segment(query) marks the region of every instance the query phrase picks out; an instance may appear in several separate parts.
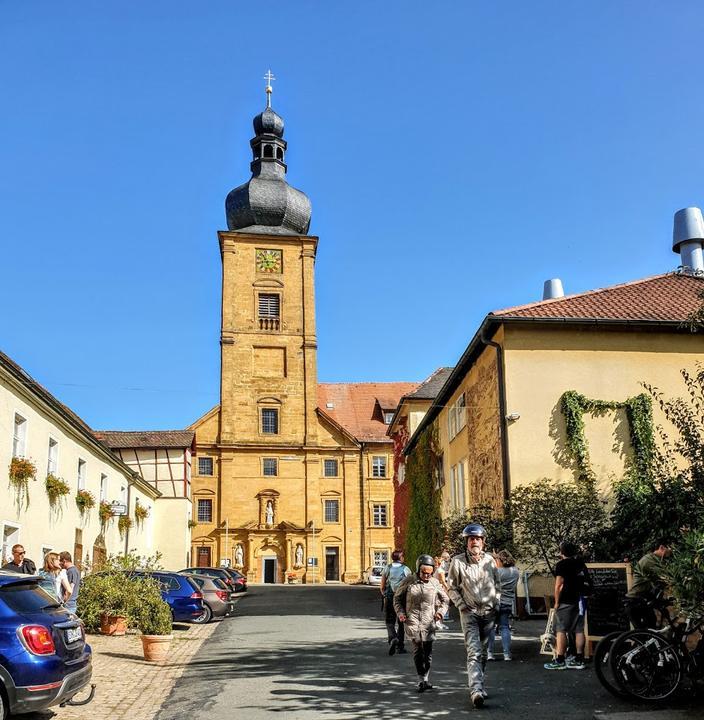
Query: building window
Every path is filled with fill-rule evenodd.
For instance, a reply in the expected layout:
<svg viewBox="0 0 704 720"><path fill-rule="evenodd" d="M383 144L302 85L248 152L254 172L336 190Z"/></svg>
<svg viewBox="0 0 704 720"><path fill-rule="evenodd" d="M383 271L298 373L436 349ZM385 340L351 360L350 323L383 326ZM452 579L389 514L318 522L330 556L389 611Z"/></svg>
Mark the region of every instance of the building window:
<svg viewBox="0 0 704 720"><path fill-rule="evenodd" d="M389 550L373 550L373 567L384 567L389 564Z"/></svg>
<svg viewBox="0 0 704 720"><path fill-rule="evenodd" d="M324 477L338 477L338 463L337 459L324 459Z"/></svg>
<svg viewBox="0 0 704 720"><path fill-rule="evenodd" d="M405 480L405 463L399 463L397 471L397 483L399 486L403 484Z"/></svg>
<svg viewBox="0 0 704 720"><path fill-rule="evenodd" d="M197 516L198 522L212 522L212 499L199 499L197 502Z"/></svg>
<svg viewBox="0 0 704 720"><path fill-rule="evenodd" d="M277 409L273 408L261 408L261 432L265 434L278 434L279 430L279 414Z"/></svg>
<svg viewBox="0 0 704 720"><path fill-rule="evenodd" d="M48 444L48 451L47 474L57 476L58 472L58 441L50 437Z"/></svg>
<svg viewBox="0 0 704 720"><path fill-rule="evenodd" d="M120 489L120 504L125 505L129 511L128 502L127 490L126 486L121 486Z"/></svg>
<svg viewBox="0 0 704 720"><path fill-rule="evenodd" d="M382 478L386 477L386 456L373 456L372 461L372 476Z"/></svg>
<svg viewBox="0 0 704 720"><path fill-rule="evenodd" d="M278 476L278 458L263 458L262 462L263 476Z"/></svg>
<svg viewBox="0 0 704 720"><path fill-rule="evenodd" d="M108 502L108 478L106 474L101 474L100 479L100 502Z"/></svg>
<svg viewBox="0 0 704 720"><path fill-rule="evenodd" d="M259 328L265 330L279 330L280 326L281 304L281 298L279 294L273 293L258 293L258 308Z"/></svg>
<svg viewBox="0 0 704 720"><path fill-rule="evenodd" d="M441 455L437 458L434 470L435 482L435 489L439 489L445 485L444 464L443 455Z"/></svg>
<svg viewBox="0 0 704 720"><path fill-rule="evenodd" d="M15 413L14 419L13 444L12 456L15 457L21 458L25 457L26 449L27 422L26 418L22 417L19 413Z"/></svg>
<svg viewBox="0 0 704 720"><path fill-rule="evenodd" d="M198 474L202 476L213 476L213 458L209 457L198 457Z"/></svg>
<svg viewBox="0 0 704 720"><path fill-rule="evenodd" d="M339 500L335 499L336 500L324 500L324 521L327 523L339 523Z"/></svg>
<svg viewBox="0 0 704 720"><path fill-rule="evenodd" d="M448 416L448 429L449 439L451 440L457 435L459 431L465 427L466 423L466 402L464 393L462 393L454 404L449 407Z"/></svg>
<svg viewBox="0 0 704 720"><path fill-rule="evenodd" d="M461 462L451 468L451 484L450 488L451 496L451 502L454 507L460 510L465 508L464 466L463 461Z"/></svg>
<svg viewBox="0 0 704 720"><path fill-rule="evenodd" d="M388 526L388 506L385 504L373 504L373 526L380 527L384 527Z"/></svg>
<svg viewBox="0 0 704 720"><path fill-rule="evenodd" d="M77 489L81 490L85 489L86 479L86 461L79 458L77 468Z"/></svg>
<svg viewBox="0 0 704 720"><path fill-rule="evenodd" d="M386 425L391 424L392 421L394 416L394 412L384 412L384 421Z"/></svg>

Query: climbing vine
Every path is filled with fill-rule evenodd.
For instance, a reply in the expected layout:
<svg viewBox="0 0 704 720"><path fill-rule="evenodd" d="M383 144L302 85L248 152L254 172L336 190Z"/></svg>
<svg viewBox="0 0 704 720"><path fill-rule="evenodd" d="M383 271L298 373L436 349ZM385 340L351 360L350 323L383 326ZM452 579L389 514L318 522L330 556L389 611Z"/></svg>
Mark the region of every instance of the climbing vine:
<svg viewBox="0 0 704 720"><path fill-rule="evenodd" d="M589 450L585 433L584 414L588 413L594 416L603 416L608 410L625 409L628 422L630 439L633 451L632 470L637 478L644 478L650 475L655 452L654 430L651 398L646 394L640 394L623 401L609 401L589 399L573 390L564 393L560 400L560 409L565 419L566 431L566 445L577 466L579 480L593 482L596 478L590 462Z"/></svg>
<svg viewBox="0 0 704 720"><path fill-rule="evenodd" d="M436 427L432 425L424 430L406 461L405 480L409 484L410 506L405 550L407 564L412 565L418 555L425 553L434 554L439 551L442 541L441 490L443 480L442 471L442 456L439 452Z"/></svg>

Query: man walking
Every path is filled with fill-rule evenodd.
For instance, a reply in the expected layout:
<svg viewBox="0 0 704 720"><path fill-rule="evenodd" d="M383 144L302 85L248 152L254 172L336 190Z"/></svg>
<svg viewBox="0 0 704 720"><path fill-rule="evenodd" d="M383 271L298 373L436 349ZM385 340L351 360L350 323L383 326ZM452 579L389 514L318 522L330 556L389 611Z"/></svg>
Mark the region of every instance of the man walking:
<svg viewBox="0 0 704 720"><path fill-rule="evenodd" d="M552 670L576 669L580 670L584 669L584 647L585 643L584 624L584 597L585 587L590 584L588 571L583 560L577 556L578 548L575 544L565 541L560 544L561 559L554 568L555 582L554 592L556 627L556 656L551 662L544 664L545 669ZM568 633L574 633L576 654L569 662L565 661Z"/></svg>
<svg viewBox="0 0 704 720"><path fill-rule="evenodd" d="M403 580L412 573L404 563L404 552L398 549L392 552L392 563L387 566L382 574L380 590L384 600L385 617L389 647L389 655L393 655L397 652L405 654L404 641L404 629L403 624L397 616L394 606L393 596Z"/></svg>
<svg viewBox="0 0 704 720"><path fill-rule="evenodd" d="M500 580L496 564L491 554L485 552L486 533L482 525L473 522L464 528L462 535L466 540L466 552L453 556L447 576L450 598L459 611L465 644L468 679L471 701L475 708L481 708L486 698L484 687L484 672L485 664L482 655L485 650L490 634L494 633L495 620L500 604Z"/></svg>
<svg viewBox="0 0 704 720"><path fill-rule="evenodd" d="M22 574L36 574L36 568L35 564L32 560L25 557L25 548L20 544L15 544L12 548L12 561L9 562L2 566L2 570L5 570Z"/></svg>
<svg viewBox="0 0 704 720"><path fill-rule="evenodd" d="M653 628L657 627L657 618L651 603L665 588L668 582L663 578L664 560L671 556L672 552L669 541L660 538L652 546L652 550L644 555L633 568L634 583L630 590L626 593L625 608L628 618L636 629Z"/></svg>
<svg viewBox="0 0 704 720"><path fill-rule="evenodd" d="M77 607L77 602L81 581L80 573L77 567L73 564L71 554L67 551L62 551L59 555L59 560L61 568L65 570L71 588L71 592L66 591L64 597L64 605L71 613L76 613Z"/></svg>

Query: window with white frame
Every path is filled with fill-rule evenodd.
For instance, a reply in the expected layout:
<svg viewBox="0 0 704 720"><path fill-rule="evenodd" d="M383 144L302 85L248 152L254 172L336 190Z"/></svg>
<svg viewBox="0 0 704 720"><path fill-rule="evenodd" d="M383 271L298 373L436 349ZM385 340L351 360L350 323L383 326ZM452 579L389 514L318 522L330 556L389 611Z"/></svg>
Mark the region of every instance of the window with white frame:
<svg viewBox="0 0 704 720"><path fill-rule="evenodd" d="M86 481L86 461L79 458L77 466L77 489L81 490L85 489Z"/></svg>
<svg viewBox="0 0 704 720"><path fill-rule="evenodd" d="M373 567L380 567L385 566L389 564L389 550L373 550Z"/></svg>
<svg viewBox="0 0 704 720"><path fill-rule="evenodd" d="M198 474L202 476L213 476L213 457L204 457L198 456Z"/></svg>
<svg viewBox="0 0 704 720"><path fill-rule="evenodd" d="M50 436L48 443L48 451L47 474L57 476L58 472L58 441L51 437Z"/></svg>
<svg viewBox="0 0 704 720"><path fill-rule="evenodd" d="M372 523L374 527L384 527L388 526L388 508L387 504L382 503L380 504L373 504Z"/></svg>
<svg viewBox="0 0 704 720"><path fill-rule="evenodd" d="M212 522L212 499L199 499L197 502L197 516L198 522Z"/></svg>
<svg viewBox="0 0 704 720"><path fill-rule="evenodd" d="M338 459L324 459L324 477L338 477Z"/></svg>
<svg viewBox="0 0 704 720"><path fill-rule="evenodd" d="M339 500L336 499L332 500L325 499L324 502L324 522L329 523L339 523Z"/></svg>
<svg viewBox="0 0 704 720"><path fill-rule="evenodd" d="M382 478L386 477L386 467L387 461L386 456L373 456L372 461L372 476Z"/></svg>
<svg viewBox="0 0 704 720"><path fill-rule="evenodd" d="M449 407L448 414L448 431L449 439L451 440L457 435L459 431L465 427L466 423L466 404L465 395L463 392L454 404Z"/></svg>
<svg viewBox="0 0 704 720"><path fill-rule="evenodd" d="M398 485L404 484L405 478L405 463L401 462L398 466L397 473L397 481Z"/></svg>
<svg viewBox="0 0 704 720"><path fill-rule="evenodd" d="M278 458L262 458L262 470L264 476L278 476Z"/></svg>
<svg viewBox="0 0 704 720"><path fill-rule="evenodd" d="M394 416L394 412L386 412L385 410L384 415L384 423L388 425L389 423L390 425L392 421Z"/></svg>
<svg viewBox="0 0 704 720"><path fill-rule="evenodd" d="M451 482L450 486L451 498L451 503L453 507L461 510L465 508L464 470L464 463L461 462L451 468Z"/></svg>
<svg viewBox="0 0 704 720"><path fill-rule="evenodd" d="M26 418L15 412L14 419L12 455L13 457L24 458L26 451L27 421Z"/></svg>
<svg viewBox="0 0 704 720"><path fill-rule="evenodd" d="M108 476L101 473L100 478L100 502L108 502Z"/></svg>
<svg viewBox="0 0 704 720"><path fill-rule="evenodd" d="M435 482L435 489L439 489L445 485L444 464L443 455L437 456L437 458L434 470Z"/></svg>
<svg viewBox="0 0 704 720"><path fill-rule="evenodd" d="M279 413L277 408L261 408L261 432L264 434L279 434Z"/></svg>
<svg viewBox="0 0 704 720"><path fill-rule="evenodd" d="M127 506L128 502L127 491L127 487L123 485L120 488L120 503L126 506Z"/></svg>

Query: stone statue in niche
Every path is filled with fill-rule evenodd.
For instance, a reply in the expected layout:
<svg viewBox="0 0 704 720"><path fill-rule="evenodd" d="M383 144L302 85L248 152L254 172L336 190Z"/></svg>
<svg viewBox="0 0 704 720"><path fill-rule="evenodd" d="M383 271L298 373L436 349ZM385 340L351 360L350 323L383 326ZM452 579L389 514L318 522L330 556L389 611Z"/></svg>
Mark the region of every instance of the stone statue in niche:
<svg viewBox="0 0 704 720"><path fill-rule="evenodd" d="M273 502L270 500L268 500L266 506L265 515L266 525L272 525L274 521L274 513Z"/></svg>
<svg viewBox="0 0 704 720"><path fill-rule="evenodd" d="M302 544L297 544L295 552L295 564L297 568L303 566L304 556L304 550Z"/></svg>
<svg viewBox="0 0 704 720"><path fill-rule="evenodd" d="M235 563L236 567L244 567L244 555L243 548L241 544L237 544L235 551Z"/></svg>

